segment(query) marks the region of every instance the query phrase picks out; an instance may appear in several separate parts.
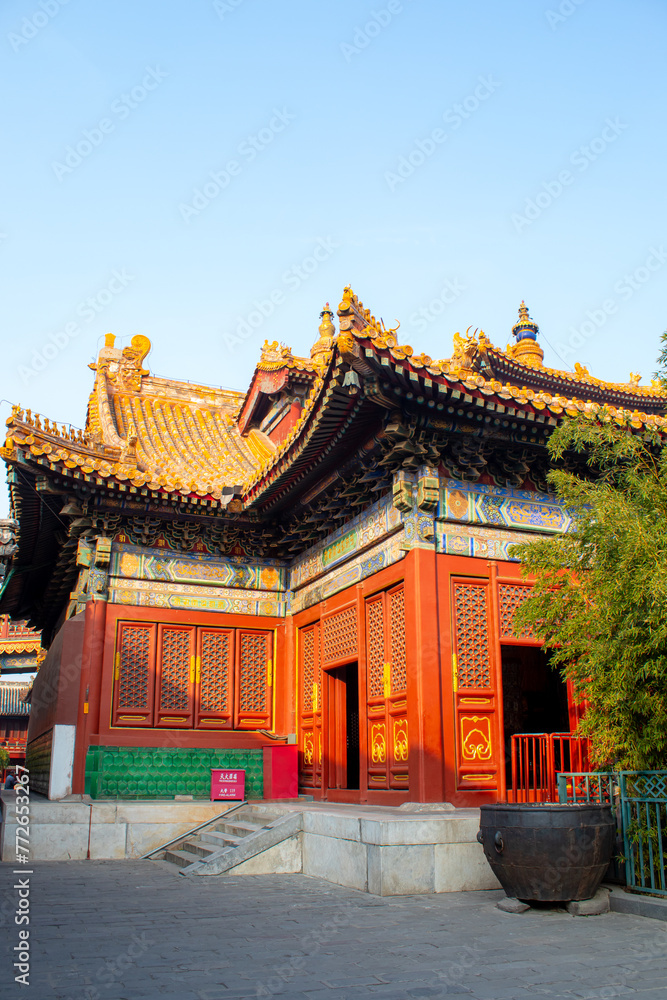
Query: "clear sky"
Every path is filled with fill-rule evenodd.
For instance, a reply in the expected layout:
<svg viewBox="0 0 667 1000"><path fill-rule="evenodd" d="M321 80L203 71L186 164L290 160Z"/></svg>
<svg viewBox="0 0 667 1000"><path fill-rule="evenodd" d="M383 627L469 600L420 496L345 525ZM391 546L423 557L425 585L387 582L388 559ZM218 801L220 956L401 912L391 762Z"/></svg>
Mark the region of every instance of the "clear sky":
<svg viewBox="0 0 667 1000"><path fill-rule="evenodd" d="M497 346L506 345L522 297L541 328L546 363L561 368L581 361L597 377L624 382L632 370L650 379L666 321L665 292L667 274L665 53L667 5L661 0L244 0L5 0L0 9L3 207L0 214L2 398L82 427L93 374L88 368L108 330L123 344L140 332L154 343L146 364L159 375L246 389L264 339L281 341L306 354L317 335L318 315L327 299L336 307L347 282L386 325L401 321L400 339L438 359L450 355L453 332L480 326Z"/></svg>

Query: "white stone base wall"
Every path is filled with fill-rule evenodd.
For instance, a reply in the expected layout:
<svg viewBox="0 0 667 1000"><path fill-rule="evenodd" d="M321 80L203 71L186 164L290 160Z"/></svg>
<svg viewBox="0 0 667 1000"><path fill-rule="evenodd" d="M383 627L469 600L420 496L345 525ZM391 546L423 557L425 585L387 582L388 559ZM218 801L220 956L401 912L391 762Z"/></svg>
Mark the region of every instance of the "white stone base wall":
<svg viewBox="0 0 667 1000"><path fill-rule="evenodd" d="M230 869L229 874L283 874L301 872L344 886L383 896L493 889L500 887L476 839L479 823L479 810L463 809L417 815L389 809L365 810L299 804L292 807L303 813L303 831ZM224 804L204 802L116 802L48 801L36 798L31 804L30 829L30 860L120 859L137 858L224 812ZM13 790L2 792L3 811L1 860L13 863L16 825Z"/></svg>
<svg viewBox="0 0 667 1000"><path fill-rule="evenodd" d="M337 884L384 896L500 888L475 837L479 828L479 810L467 809L416 818L406 817L368 819L318 811L304 812L303 855L303 872Z"/></svg>
<svg viewBox="0 0 667 1000"><path fill-rule="evenodd" d="M95 802L91 804L80 801L48 801L33 798L30 805L30 860L81 860L87 858L90 844L90 859L113 859L138 858L173 838L186 833L194 827L222 813L226 806L218 802ZM15 835L16 831L15 796L14 791L3 791L0 860L15 863Z"/></svg>

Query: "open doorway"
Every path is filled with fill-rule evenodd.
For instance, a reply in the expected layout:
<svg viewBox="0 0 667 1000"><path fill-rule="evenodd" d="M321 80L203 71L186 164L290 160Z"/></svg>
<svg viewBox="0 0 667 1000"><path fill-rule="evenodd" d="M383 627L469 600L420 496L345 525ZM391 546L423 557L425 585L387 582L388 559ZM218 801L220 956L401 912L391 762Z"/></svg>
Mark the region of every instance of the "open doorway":
<svg viewBox="0 0 667 1000"><path fill-rule="evenodd" d="M331 748L328 786L333 789L359 790L360 784L360 751L358 666L356 662L329 671L330 695L329 703L330 709L329 732L333 741Z"/></svg>
<svg viewBox="0 0 667 1000"><path fill-rule="evenodd" d="M550 666L548 656L539 647L502 645L503 706L505 761L508 786L510 782L512 735L524 733L558 733L569 732L567 689L557 670Z"/></svg>

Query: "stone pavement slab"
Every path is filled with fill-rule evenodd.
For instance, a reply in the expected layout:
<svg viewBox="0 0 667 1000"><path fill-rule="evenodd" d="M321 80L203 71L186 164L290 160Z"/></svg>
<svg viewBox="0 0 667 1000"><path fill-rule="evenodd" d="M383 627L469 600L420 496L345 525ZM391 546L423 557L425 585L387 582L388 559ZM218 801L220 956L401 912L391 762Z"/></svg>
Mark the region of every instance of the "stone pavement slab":
<svg viewBox="0 0 667 1000"><path fill-rule="evenodd" d="M406 897L376 897L301 875L237 876L182 878L158 863L146 861L34 862L30 879L30 988L15 984L13 964L19 929L13 920L17 904L13 866L0 864L0 998L31 997L35 1000L235 1000L260 996L294 1000L400 1000L457 997L479 1000L634 998L638 1000L667 1000L667 923L615 911L593 918L573 917L561 909L509 914L496 909L501 890Z"/></svg>

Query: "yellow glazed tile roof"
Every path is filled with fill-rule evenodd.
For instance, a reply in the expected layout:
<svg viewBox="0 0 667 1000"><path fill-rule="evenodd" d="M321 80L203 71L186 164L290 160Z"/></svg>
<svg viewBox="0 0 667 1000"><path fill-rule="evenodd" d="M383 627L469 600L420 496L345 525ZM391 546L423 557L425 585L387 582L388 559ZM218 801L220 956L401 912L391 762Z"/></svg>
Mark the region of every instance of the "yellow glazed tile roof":
<svg viewBox="0 0 667 1000"><path fill-rule="evenodd" d="M16 447L27 449L34 457L45 456L50 463L62 464L69 469L79 469L86 477L127 481L137 487L220 498L223 486L240 485L267 458L273 447L268 438L254 430L242 438L235 419L243 394L221 389L154 377L142 365L151 343L145 337L134 337L131 344L122 351L114 347L111 334L93 367L97 375L90 398L85 432L65 428L16 407L8 421L9 431L4 451L6 459Z"/></svg>
<svg viewBox="0 0 667 1000"><path fill-rule="evenodd" d="M397 330L384 327L347 286L338 310L339 330L337 336L328 304L321 314L320 332L309 359L295 357L287 346L265 343L247 394L157 377L142 366L151 345L146 337L133 337L130 347L116 348L110 334L94 365L95 383L90 397L85 431L81 432L15 407L8 421L8 433L1 457L15 462L18 450L54 468L62 466L100 485L114 481L149 490L221 499L223 488L238 487L246 497L268 475L274 477L308 439L326 408L332 372L342 361L364 374L401 368L415 373L424 383L456 386L511 406L528 407L555 418L587 411L625 427L667 430L667 393L656 383L643 387L635 375L626 383L608 383L594 378L579 364L574 373L543 367L541 350L530 332L537 329L522 302L517 327L527 338L501 351L482 333L455 335L453 356L439 361L398 342ZM309 383L298 420L278 447L256 428L241 434L238 415L252 407L252 392L261 391L257 379L283 370Z"/></svg>

